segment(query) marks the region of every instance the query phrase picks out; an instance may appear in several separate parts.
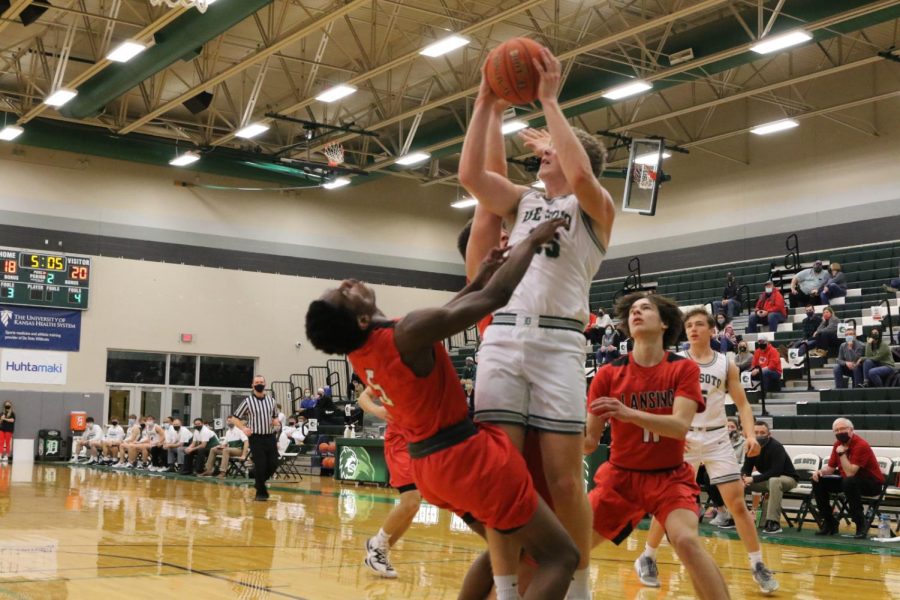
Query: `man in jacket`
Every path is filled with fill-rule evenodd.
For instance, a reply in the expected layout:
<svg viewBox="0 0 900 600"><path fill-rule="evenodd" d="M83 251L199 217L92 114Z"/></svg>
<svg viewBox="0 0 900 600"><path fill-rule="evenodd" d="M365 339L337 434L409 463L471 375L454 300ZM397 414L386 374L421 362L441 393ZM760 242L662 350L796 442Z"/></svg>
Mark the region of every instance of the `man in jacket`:
<svg viewBox="0 0 900 600"><path fill-rule="evenodd" d="M760 321L768 324L769 331L773 332L777 331L778 325L786 320L787 314L783 296L779 290L775 289L773 282L770 280L765 283L764 291L759 297L755 306L754 312L750 315L746 333L754 333L758 332L758 325Z"/></svg>
<svg viewBox="0 0 900 600"><path fill-rule="evenodd" d="M845 338L845 342L841 345L839 349L836 363L833 369L834 381L836 389L843 389L847 387L845 376L853 377L853 385L856 389L861 386L863 381L863 363L864 345L857 340L855 335L855 331L848 329Z"/></svg>
<svg viewBox="0 0 900 600"><path fill-rule="evenodd" d="M768 424L764 421L756 421L754 428L755 434L760 445L760 453L752 457L746 457L742 469L742 479L749 492L768 492L769 496L765 523L763 529L764 533L773 534L783 532L780 524L783 494L797 486L798 475L783 445L771 436Z"/></svg>
<svg viewBox="0 0 900 600"><path fill-rule="evenodd" d="M757 343L757 345L751 366L751 378L754 380L760 380L762 389L767 392L772 388L774 384L780 380L782 373L781 358L778 350L765 339L760 339Z"/></svg>
<svg viewBox="0 0 900 600"><path fill-rule="evenodd" d="M714 315L724 313L729 321L733 319L736 313L740 311L741 307L741 301L739 295L739 285L734 277L733 273L729 272L726 277L726 282L724 287L721 301L714 301L712 306Z"/></svg>

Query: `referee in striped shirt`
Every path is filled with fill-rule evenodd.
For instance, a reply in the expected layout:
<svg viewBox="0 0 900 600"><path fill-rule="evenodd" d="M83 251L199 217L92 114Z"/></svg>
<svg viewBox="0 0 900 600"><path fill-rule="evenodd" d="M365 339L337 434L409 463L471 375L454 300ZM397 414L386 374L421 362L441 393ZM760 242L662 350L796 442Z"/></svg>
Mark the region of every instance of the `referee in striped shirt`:
<svg viewBox="0 0 900 600"><path fill-rule="evenodd" d="M240 404L233 416L242 422L238 425L248 437L255 473L256 501L267 501L269 496L265 482L276 472L278 457L276 442L277 438L276 429L280 428L275 400L271 396L265 395L266 381L262 375L256 375L253 380L251 394Z"/></svg>

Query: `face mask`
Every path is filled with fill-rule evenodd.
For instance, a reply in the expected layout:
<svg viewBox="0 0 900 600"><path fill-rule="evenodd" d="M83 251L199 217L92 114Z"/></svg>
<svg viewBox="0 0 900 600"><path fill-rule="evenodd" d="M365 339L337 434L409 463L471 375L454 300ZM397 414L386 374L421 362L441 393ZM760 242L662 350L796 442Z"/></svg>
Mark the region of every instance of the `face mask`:
<svg viewBox="0 0 900 600"><path fill-rule="evenodd" d="M852 342L855 340L855 336L849 335L848 336L847 334L846 339L848 342Z"/></svg>
<svg viewBox="0 0 900 600"><path fill-rule="evenodd" d="M181 427L182 426L173 426L173 427L176 432L179 431L180 431Z"/></svg>
<svg viewBox="0 0 900 600"><path fill-rule="evenodd" d="M112 421L111 424L113 426L118 426L118 421Z"/></svg>
<svg viewBox="0 0 900 600"><path fill-rule="evenodd" d="M876 341L881 339L881 333L876 331L874 331L871 333L871 337Z"/></svg>
<svg viewBox="0 0 900 600"><path fill-rule="evenodd" d="M725 323L725 319L723 318L719 318L721 319L717 319L717 321L720 325L724 325Z"/></svg>
<svg viewBox="0 0 900 600"><path fill-rule="evenodd" d="M843 444L847 444L850 440L850 434L846 432L842 432L844 433L839 433L835 434L836 439L842 443Z"/></svg>
<svg viewBox="0 0 900 600"><path fill-rule="evenodd" d="M296 423L294 422L289 422L288 426L289 425L291 427L295 427L296 425Z"/></svg>
<svg viewBox="0 0 900 600"><path fill-rule="evenodd" d="M806 313L807 316L810 316L814 315L814 310L807 310Z"/></svg>
<svg viewBox="0 0 900 600"><path fill-rule="evenodd" d="M145 429L146 425L145 423L141 423L140 425L140 429Z"/></svg>
<svg viewBox="0 0 900 600"><path fill-rule="evenodd" d="M202 425L195 425L194 428L196 431L200 431L202 429Z"/></svg>
<svg viewBox="0 0 900 600"><path fill-rule="evenodd" d="M613 329L611 328L606 329L606 335L611 335L613 333Z"/></svg>
<svg viewBox="0 0 900 600"><path fill-rule="evenodd" d="M166 430L170 429L171 425L172 424L167 423L163 425L163 428Z"/></svg>
<svg viewBox="0 0 900 600"><path fill-rule="evenodd" d="M763 341L761 341L758 343L758 347L763 350L767 348L767 342Z"/></svg>
<svg viewBox="0 0 900 600"><path fill-rule="evenodd" d="M742 352L742 353L747 351L747 348L745 346L741 346L740 348L739 346L739 351Z"/></svg>
<svg viewBox="0 0 900 600"><path fill-rule="evenodd" d="M234 428L234 424L229 424L227 425L228 429L232 429Z"/></svg>
<svg viewBox="0 0 900 600"><path fill-rule="evenodd" d="M11 406L12 405L9 404L5 405L5 409L9 410L10 408L11 410Z"/></svg>
<svg viewBox="0 0 900 600"><path fill-rule="evenodd" d="M130 426L134 425L135 421L135 419L129 419L128 421L128 425Z"/></svg>
<svg viewBox="0 0 900 600"><path fill-rule="evenodd" d="M732 440L737 440L739 436L739 432L736 430L729 432L729 435Z"/></svg>
<svg viewBox="0 0 900 600"><path fill-rule="evenodd" d="M773 289L772 287L766 287L765 289L765 293L769 294L772 293Z"/></svg>
<svg viewBox="0 0 900 600"><path fill-rule="evenodd" d="M154 427L155 423L154 421L148 421L146 424L148 428L150 428Z"/></svg>
<svg viewBox="0 0 900 600"><path fill-rule="evenodd" d="M257 392L262 393L265 389L265 385L263 384L256 384L253 389Z"/></svg>
<svg viewBox="0 0 900 600"><path fill-rule="evenodd" d="M760 446L762 446L766 445L769 439L767 436L762 436L756 438Z"/></svg>

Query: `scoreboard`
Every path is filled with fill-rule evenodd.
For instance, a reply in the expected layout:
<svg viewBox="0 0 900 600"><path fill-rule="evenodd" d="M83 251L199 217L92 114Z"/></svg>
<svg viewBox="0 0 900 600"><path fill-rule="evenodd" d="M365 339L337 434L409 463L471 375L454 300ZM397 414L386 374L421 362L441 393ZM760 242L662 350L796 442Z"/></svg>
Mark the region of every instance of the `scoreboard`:
<svg viewBox="0 0 900 600"><path fill-rule="evenodd" d="M88 309L89 287L92 267L90 257L84 256L0 247L0 304L35 306L53 308L84 310Z"/></svg>

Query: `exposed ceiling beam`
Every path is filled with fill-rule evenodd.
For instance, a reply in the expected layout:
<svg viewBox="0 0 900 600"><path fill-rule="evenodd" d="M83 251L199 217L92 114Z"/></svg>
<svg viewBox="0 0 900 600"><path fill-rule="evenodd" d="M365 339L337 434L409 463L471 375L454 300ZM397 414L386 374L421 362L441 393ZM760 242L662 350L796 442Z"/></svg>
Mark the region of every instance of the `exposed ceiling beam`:
<svg viewBox="0 0 900 600"><path fill-rule="evenodd" d="M256 52L249 57L196 86L191 88L123 128L118 133L125 134L132 132L161 115L178 106L186 100L207 89L225 81L282 50L297 41L324 27L329 23L344 16L355 9L369 4L369 0L352 0L346 4L329 12L320 18L308 23L299 25L292 31L276 41L271 45Z"/></svg>
<svg viewBox="0 0 900 600"><path fill-rule="evenodd" d="M13 0L10 6L0 17L0 32L6 29L13 20L20 15L20 14L31 2L31 0Z"/></svg>

